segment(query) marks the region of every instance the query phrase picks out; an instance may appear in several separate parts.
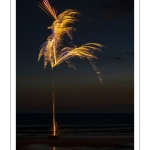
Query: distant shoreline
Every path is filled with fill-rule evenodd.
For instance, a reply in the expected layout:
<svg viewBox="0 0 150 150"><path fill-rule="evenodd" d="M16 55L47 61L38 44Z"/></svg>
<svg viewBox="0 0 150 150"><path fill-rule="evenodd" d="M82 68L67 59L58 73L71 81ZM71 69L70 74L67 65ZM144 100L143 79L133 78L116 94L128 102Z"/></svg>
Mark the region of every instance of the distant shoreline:
<svg viewBox="0 0 150 150"><path fill-rule="evenodd" d="M126 137L121 138L115 137L117 138L111 138L107 137L109 138L61 138L57 139L39 138L17 138L16 141L16 150L24 150L22 149L26 146L29 146L31 144L44 144L51 147L74 147L78 146L91 147L124 147L129 145L127 144L134 144L134 138L130 137L124 138Z"/></svg>

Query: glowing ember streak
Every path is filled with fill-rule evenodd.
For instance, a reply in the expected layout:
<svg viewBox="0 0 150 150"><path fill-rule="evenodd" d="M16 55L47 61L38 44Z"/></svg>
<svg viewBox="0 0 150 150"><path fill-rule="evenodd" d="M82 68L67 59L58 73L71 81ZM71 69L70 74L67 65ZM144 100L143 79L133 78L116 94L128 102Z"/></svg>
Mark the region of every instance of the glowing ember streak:
<svg viewBox="0 0 150 150"><path fill-rule="evenodd" d="M52 131L54 137L56 134L56 128L55 115L55 101L54 92L52 93L53 99L53 133Z"/></svg>
<svg viewBox="0 0 150 150"><path fill-rule="evenodd" d="M64 62L65 62L69 65L68 66L75 69L75 65L70 61L70 58L79 57L77 58L84 59L88 59L93 68L97 74L101 82L102 82L102 78L100 76L100 72L98 68L96 66L94 62L92 62L93 59L97 59L97 58L94 54L95 51L99 51L102 52L100 48L105 46L101 45L103 44L93 43L87 43L82 45L78 47L77 46L65 47L63 44L64 37L66 36L72 39L72 32L76 30L72 25L79 20L77 18L80 14L77 10L69 9L65 10L65 11L58 15L54 9L49 3L48 0L43 0L43 2L39 4L40 8L41 8L49 15L54 18L54 21L51 26L47 28L52 30L52 34L47 38L47 42L45 42L40 50L38 58L38 62L40 60L41 56L44 56L44 69L47 65L49 61L50 64L52 69L57 66ZM55 122L55 105L54 90L53 93L53 127L52 131L54 136L58 134L56 133L58 128L56 123Z"/></svg>
<svg viewBox="0 0 150 150"><path fill-rule="evenodd" d="M49 15L51 16L56 20L57 20L57 16L55 11L54 8L52 8L48 1L49 0L43 0L43 3L39 3L39 7L43 10Z"/></svg>

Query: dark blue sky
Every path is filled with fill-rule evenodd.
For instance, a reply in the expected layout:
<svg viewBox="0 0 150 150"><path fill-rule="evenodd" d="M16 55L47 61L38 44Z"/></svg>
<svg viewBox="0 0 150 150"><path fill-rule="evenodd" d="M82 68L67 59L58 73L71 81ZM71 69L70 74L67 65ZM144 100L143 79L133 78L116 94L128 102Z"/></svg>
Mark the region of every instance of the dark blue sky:
<svg viewBox="0 0 150 150"><path fill-rule="evenodd" d="M52 0L50 1L51 5L56 8L59 13L66 9L73 8L71 9L76 9L82 13L80 20L76 25L77 31L73 34L74 38L73 43L79 46L85 43L92 42L101 43L107 47L102 49L104 53L95 53L100 58L94 61L101 72L101 76L103 80L103 84L101 84L95 72L87 60L82 60L74 58L71 60L76 66L77 70L70 69L65 62L52 70L49 64L44 71L43 58L39 62L37 61L40 45L45 42L51 31L46 28L51 25L54 20L38 7L38 2L42 2L39 0L31 0L21 1L17 0L16 3L16 99L16 108L17 112L51 112L52 95L51 97L52 89L52 76L55 82L56 110L58 112L99 112L97 113L106 112L134 112L134 5L132 0Z"/></svg>

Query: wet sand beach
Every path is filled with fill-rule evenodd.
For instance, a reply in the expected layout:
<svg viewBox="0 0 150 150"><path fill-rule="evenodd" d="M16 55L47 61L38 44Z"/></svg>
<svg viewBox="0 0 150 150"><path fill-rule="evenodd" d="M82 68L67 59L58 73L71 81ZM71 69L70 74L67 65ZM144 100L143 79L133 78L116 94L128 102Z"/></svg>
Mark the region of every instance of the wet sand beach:
<svg viewBox="0 0 150 150"><path fill-rule="evenodd" d="M16 150L23 150L25 146L26 147L32 144L44 144L51 147L84 147L121 147L126 145L130 143L134 144L134 138L120 138L116 137L118 138L66 138L52 139L44 138L46 139L32 138L17 138L16 141Z"/></svg>

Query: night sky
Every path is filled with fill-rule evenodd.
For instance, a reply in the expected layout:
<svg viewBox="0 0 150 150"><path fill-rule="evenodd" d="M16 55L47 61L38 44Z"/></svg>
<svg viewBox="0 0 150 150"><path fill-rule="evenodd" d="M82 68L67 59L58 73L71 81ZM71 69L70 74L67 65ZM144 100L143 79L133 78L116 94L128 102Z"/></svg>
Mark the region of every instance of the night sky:
<svg viewBox="0 0 150 150"><path fill-rule="evenodd" d="M23 0L25 1L16 0L16 109L17 113L23 112L32 113L45 113L52 112L52 79L54 80L55 86L56 112L61 113L81 113L130 113L134 112L134 0L49 0L50 4L57 9L57 12L60 13L66 9L76 9L81 12L80 22L74 23L77 29L73 34L74 38L72 43L79 46L91 42L100 43L107 47L102 48L103 52L95 52L99 59L94 61L101 72L101 76L103 80L103 84L101 84L97 75L90 64L86 59L82 60L77 58L73 58L72 61L76 66L77 70L69 68L65 62L61 64L52 70L49 63L44 70L44 62L43 58L38 62L39 47L46 41L51 32L46 28L52 24L53 19L44 12L37 4L42 0Z"/></svg>

